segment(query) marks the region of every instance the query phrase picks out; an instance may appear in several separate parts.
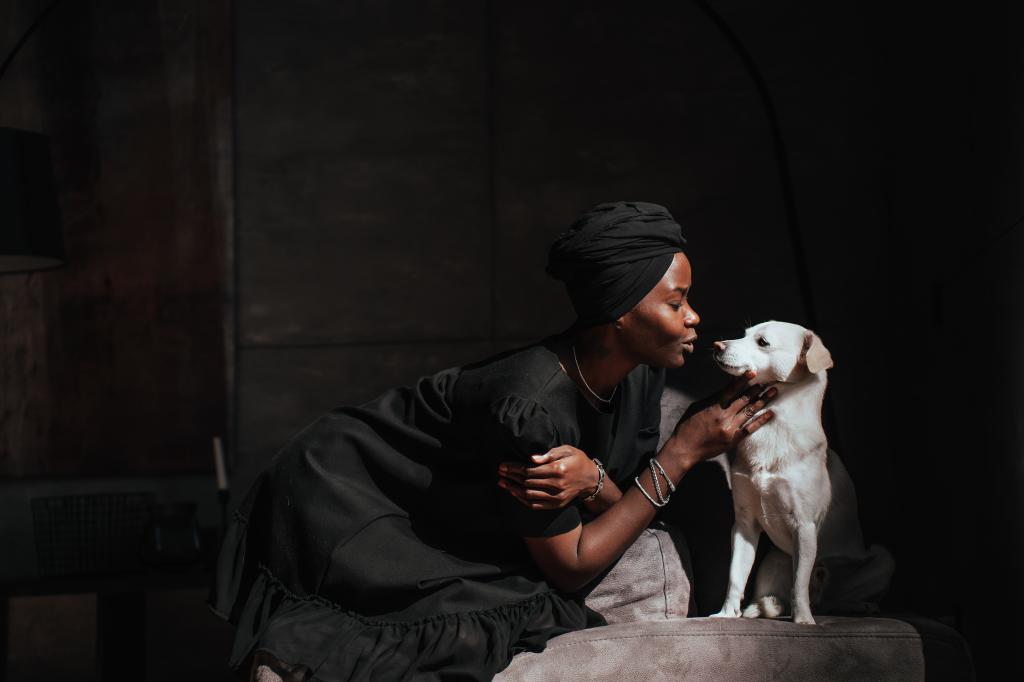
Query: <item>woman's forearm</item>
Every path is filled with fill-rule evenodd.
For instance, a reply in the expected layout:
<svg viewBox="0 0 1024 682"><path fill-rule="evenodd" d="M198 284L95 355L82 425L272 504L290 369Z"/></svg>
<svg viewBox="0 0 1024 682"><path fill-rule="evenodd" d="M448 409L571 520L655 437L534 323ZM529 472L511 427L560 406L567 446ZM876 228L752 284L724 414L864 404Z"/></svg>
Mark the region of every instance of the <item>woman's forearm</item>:
<svg viewBox="0 0 1024 682"><path fill-rule="evenodd" d="M529 537L523 538L535 562L553 584L563 590L574 591L584 586L622 555L654 518L658 508L651 502L658 498L651 475L641 475L636 480L641 486L631 485L612 506L591 521L565 533L549 537ZM692 466L710 455L730 451L745 437L751 434L774 417L770 409L750 418L775 397L777 390L757 385L744 385L756 375L751 369L724 390L688 409L656 456L669 480L677 485Z"/></svg>
<svg viewBox="0 0 1024 682"><path fill-rule="evenodd" d="M598 496L593 501L584 503L585 508L591 513L596 515L604 512L621 499L622 493L618 486L610 477L606 476L604 484L602 489Z"/></svg>
<svg viewBox="0 0 1024 682"><path fill-rule="evenodd" d="M657 509L633 483L623 492L615 489L618 499L596 518L567 533L551 538L525 538L534 560L556 586L567 591L574 591L584 586L623 554L655 517ZM697 459L678 440L670 438L655 456L674 485L678 483ZM650 476L640 475L639 482L652 499L658 499ZM667 492L664 480L660 480L663 493Z"/></svg>

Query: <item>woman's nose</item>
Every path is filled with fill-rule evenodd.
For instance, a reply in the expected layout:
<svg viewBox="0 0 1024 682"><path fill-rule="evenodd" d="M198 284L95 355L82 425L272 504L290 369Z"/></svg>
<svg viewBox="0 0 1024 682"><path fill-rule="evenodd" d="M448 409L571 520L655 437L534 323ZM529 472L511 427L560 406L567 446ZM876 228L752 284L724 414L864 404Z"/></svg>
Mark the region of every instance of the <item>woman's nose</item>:
<svg viewBox="0 0 1024 682"><path fill-rule="evenodd" d="M713 345L720 351L722 351L726 350L726 344L722 341L714 341Z"/></svg>

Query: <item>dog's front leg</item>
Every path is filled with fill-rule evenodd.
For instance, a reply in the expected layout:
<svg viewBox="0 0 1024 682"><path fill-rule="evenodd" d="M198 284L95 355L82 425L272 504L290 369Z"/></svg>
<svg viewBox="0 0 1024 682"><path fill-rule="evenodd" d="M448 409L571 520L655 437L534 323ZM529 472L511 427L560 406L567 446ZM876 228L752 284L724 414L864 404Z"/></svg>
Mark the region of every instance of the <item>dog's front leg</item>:
<svg viewBox="0 0 1024 682"><path fill-rule="evenodd" d="M817 528L813 523L803 522L798 525L794 532L794 549L795 555L793 559L794 573L792 599L794 623L816 624L810 609L809 588L810 580L817 552Z"/></svg>
<svg viewBox="0 0 1024 682"><path fill-rule="evenodd" d="M740 608L746 585L755 557L757 545L761 529L754 523L748 520L737 517L732 530L732 551L728 590L722 609L710 617L739 617L741 613Z"/></svg>

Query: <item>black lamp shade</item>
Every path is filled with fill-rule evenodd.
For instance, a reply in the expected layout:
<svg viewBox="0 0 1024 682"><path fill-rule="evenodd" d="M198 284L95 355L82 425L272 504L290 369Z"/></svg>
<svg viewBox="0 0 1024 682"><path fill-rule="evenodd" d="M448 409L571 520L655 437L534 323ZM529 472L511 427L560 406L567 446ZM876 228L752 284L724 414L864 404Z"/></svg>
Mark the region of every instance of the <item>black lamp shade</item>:
<svg viewBox="0 0 1024 682"><path fill-rule="evenodd" d="M60 212L52 169L48 137L39 133L0 127L0 273L26 272L50 269L62 266L65 261Z"/></svg>

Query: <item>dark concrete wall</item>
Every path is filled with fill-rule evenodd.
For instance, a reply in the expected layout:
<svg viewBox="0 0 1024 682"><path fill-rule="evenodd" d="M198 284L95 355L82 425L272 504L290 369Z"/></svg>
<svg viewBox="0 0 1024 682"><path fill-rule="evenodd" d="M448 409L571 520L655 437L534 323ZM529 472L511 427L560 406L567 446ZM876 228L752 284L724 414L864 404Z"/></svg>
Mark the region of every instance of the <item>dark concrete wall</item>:
<svg viewBox="0 0 1024 682"><path fill-rule="evenodd" d="M230 221L230 52L226 44L231 28L228 2L177 0L161 3L71 3L57 7L18 55L0 83L0 124L47 134L61 213L67 264L51 272L0 276L0 396L0 478L95 477L213 474L212 439L226 430L226 247ZM33 0L7 4L10 21L0 23L4 54L43 8Z"/></svg>
<svg viewBox="0 0 1024 682"><path fill-rule="evenodd" d="M47 133L61 202L68 266L51 272L0 276L0 577L0 644L6 647L6 680L96 679L96 596L77 594L6 599L6 590L36 574L37 547L30 501L40 497L150 491L158 501L197 503L197 516L206 527L219 522L210 436L227 433L226 257L230 204L230 119L229 3L185 0L166 2L0 0L0 64L44 7L54 7L0 80L0 125ZM135 632L146 626L149 668L136 671L138 679L216 679L222 672L231 629L211 617L203 602L206 589L147 594L149 622L127 624ZM77 529L61 528L50 540L62 548L87 529L101 534L104 507ZM103 561L102 549L85 559Z"/></svg>
<svg viewBox="0 0 1024 682"><path fill-rule="evenodd" d="M240 341L238 482L250 480L288 436L327 408L370 398L389 386L554 331L572 319L562 289L542 272L547 245L582 210L599 201L633 197L667 204L687 231L705 343L767 318L814 324L837 360L830 382L830 435L857 483L866 535L895 552L899 568L888 607L913 609L955 623L972 638L982 672L1001 659L995 641L1012 635L986 604L1006 604L968 563L966 541L1007 560L1005 573L1020 573L1020 540L984 541L990 519L1018 520L1019 393L1011 391L1021 366L1010 350L1020 334L1019 237L1019 54L1005 28L1015 19L990 10L958 13L863 4L758 3L735 0L714 5L748 50L775 105L792 181L794 212L788 214L766 109L749 72L721 32L693 2L623 7L612 3L302 3L286 18L270 3L246 3L237 20ZM1003 376L969 349L985 327L1000 341ZM800 288L798 249L803 250L812 308ZM963 395L966 389L990 397L991 411ZM702 374L684 370L671 379L680 386ZM986 476L998 471L1002 488L989 494ZM951 512L949 499L960 498L963 513Z"/></svg>
<svg viewBox="0 0 1024 682"><path fill-rule="evenodd" d="M579 212L600 201L634 198L664 203L677 215L693 245L695 300L711 336L745 318L801 316L767 122L744 68L694 5L637 9L625 16L612 5L449 2L350 4L305 3L289 20L279 18L277 5L248 3L238 14L237 151L238 204L240 471L252 477L291 433L333 405L367 400L389 386L555 331L572 321L562 285L542 273L549 243Z"/></svg>
<svg viewBox="0 0 1024 682"><path fill-rule="evenodd" d="M366 401L387 388L557 330L572 319L561 285L542 274L547 246L578 212L601 200L640 199L666 204L683 224L694 269L694 304L703 317L702 341L737 335L745 324L771 318L815 324L832 353L829 434L857 484L866 536L892 549L899 567L888 605L949 619L969 636L983 680L1001 665L1020 668L1011 648L1021 631L1006 618L1021 606L1012 581L1021 574L1021 284L1021 55L1012 28L1021 24L1018 9L896 9L884 3L715 2L715 8L746 46L774 102L792 181L795 213L788 213L768 117L751 75L721 32L693 3L654 4L478 2L306 2L238 2L235 23L237 410L234 503L289 436L332 406ZM671 378L679 386L704 381L700 360ZM806 307L798 275L802 249L814 307Z"/></svg>
<svg viewBox="0 0 1024 682"><path fill-rule="evenodd" d="M980 680L1021 673L1021 663L1013 652L1023 630L1013 616L1023 601L1012 585L1024 574L1021 488L1024 445L1021 350L1024 330L1024 263L1022 134L1024 130L1024 54L1015 33L1024 20L1019 3L996 3L964 12L962 8L930 8L928 12L880 12L874 19L886 26L881 97L885 112L883 184L888 210L886 293L879 311L887 332L881 339L890 350L886 364L886 411L891 414L891 476L875 490L888 501L885 533L899 549L896 590L909 609L952 612L974 648Z"/></svg>

